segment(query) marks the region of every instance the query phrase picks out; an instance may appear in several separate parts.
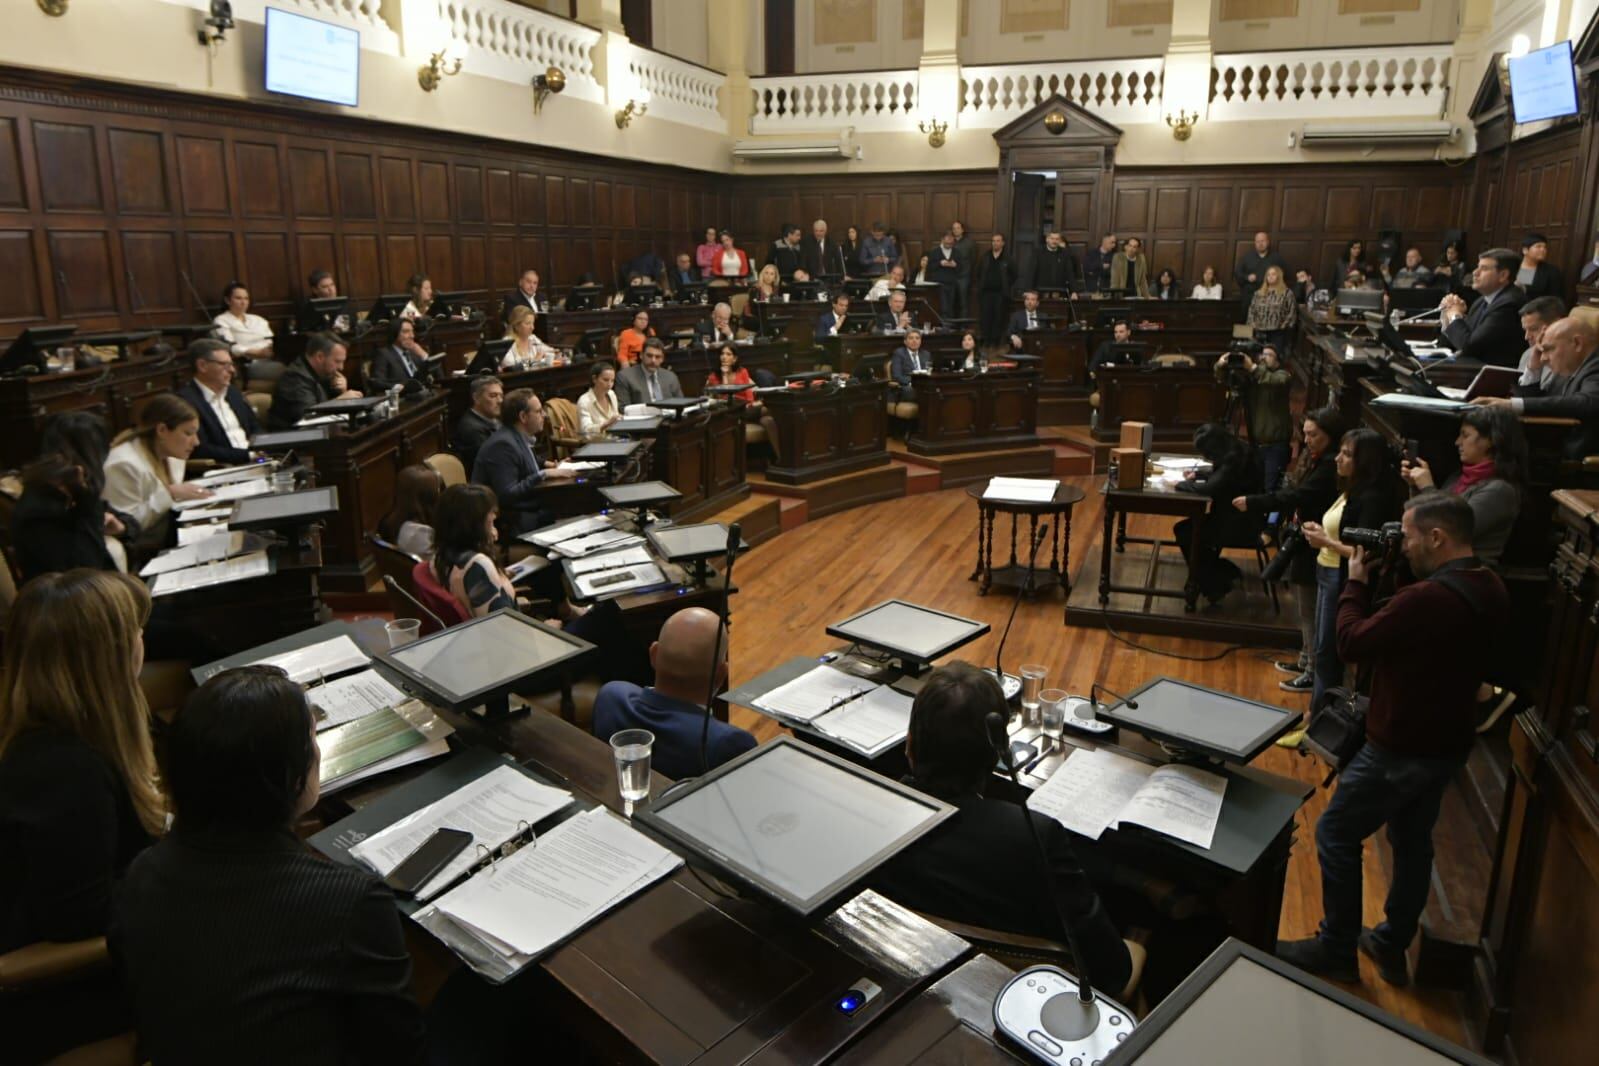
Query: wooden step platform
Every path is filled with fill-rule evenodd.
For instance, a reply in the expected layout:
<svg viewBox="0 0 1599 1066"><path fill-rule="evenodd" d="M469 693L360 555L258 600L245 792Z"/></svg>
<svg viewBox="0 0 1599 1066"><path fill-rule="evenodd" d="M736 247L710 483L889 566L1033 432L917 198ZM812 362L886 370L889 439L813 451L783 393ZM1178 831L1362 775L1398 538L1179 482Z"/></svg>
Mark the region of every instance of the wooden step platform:
<svg viewBox="0 0 1599 1066"><path fill-rule="evenodd" d="M896 460L933 469L939 473L941 488L947 489L986 480L995 476L1046 477L1054 476L1055 448L1046 442L1037 446L1004 450L946 454L937 456L914 454L905 451L903 442L891 440L889 446L890 455Z"/></svg>
<svg viewBox="0 0 1599 1066"><path fill-rule="evenodd" d="M749 474L749 485L754 495L802 501L805 515L796 523L817 518L850 508L906 495L907 471L903 465L892 463L800 485L790 485L770 482L755 473ZM783 529L790 528L789 522L784 520Z"/></svg>
<svg viewBox="0 0 1599 1066"><path fill-rule="evenodd" d="M778 535L781 530L781 511L780 502L772 497L754 494L717 512L704 520L729 525L735 522L740 524L742 538L753 547Z"/></svg>

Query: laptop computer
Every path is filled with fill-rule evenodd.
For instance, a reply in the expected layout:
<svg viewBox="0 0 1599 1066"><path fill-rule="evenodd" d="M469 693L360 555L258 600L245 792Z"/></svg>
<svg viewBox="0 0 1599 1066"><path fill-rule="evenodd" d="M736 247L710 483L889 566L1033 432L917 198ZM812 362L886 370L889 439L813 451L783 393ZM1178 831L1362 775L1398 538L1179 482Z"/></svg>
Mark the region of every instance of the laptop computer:
<svg viewBox="0 0 1599 1066"><path fill-rule="evenodd" d="M1456 388L1440 387L1439 391L1448 398L1470 401L1480 397L1509 397L1521 374L1520 368L1489 365L1485 365L1479 371L1468 387L1463 390Z"/></svg>

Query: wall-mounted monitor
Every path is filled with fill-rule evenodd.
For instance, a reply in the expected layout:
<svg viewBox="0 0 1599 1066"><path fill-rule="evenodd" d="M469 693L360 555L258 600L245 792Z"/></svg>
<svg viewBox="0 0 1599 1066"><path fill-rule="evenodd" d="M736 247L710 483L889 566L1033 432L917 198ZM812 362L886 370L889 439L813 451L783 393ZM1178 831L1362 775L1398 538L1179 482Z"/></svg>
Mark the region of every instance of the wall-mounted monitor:
<svg viewBox="0 0 1599 1066"><path fill-rule="evenodd" d="M1511 101L1515 122L1519 124L1558 118L1578 114L1577 87L1570 40L1508 59Z"/></svg>
<svg viewBox="0 0 1599 1066"><path fill-rule="evenodd" d="M267 6L265 13L265 88L271 92L352 107L357 106L359 97L360 35L358 31Z"/></svg>

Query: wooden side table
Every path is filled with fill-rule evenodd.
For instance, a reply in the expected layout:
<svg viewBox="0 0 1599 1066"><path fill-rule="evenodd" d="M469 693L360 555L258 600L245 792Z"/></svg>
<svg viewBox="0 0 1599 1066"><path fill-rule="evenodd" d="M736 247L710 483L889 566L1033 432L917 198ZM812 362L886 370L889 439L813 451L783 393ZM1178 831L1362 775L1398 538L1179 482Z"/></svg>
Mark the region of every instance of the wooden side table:
<svg viewBox="0 0 1599 1066"><path fill-rule="evenodd" d="M1044 589L1062 588L1069 596L1069 551L1072 508L1085 497L1083 491L1062 481L1051 500L1037 503L983 498L987 482L967 485L966 494L978 502L979 521L976 565L969 579L977 581L979 594L984 596L994 584L1027 589L1030 595ZM1009 563L997 568L993 566L994 520L999 512L1011 515ZM1041 517L1056 517L1050 528L1052 551L1049 566L1028 566ZM1028 516L1028 537L1022 555L1018 557L1018 518Z"/></svg>

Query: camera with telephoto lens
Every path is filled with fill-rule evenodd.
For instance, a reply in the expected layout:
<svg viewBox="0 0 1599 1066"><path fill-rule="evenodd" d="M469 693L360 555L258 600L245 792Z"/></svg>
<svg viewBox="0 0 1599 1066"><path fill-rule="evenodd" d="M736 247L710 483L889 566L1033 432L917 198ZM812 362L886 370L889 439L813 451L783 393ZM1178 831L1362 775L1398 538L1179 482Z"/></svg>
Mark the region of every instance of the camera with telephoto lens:
<svg viewBox="0 0 1599 1066"><path fill-rule="evenodd" d="M1397 521L1389 521L1377 529L1365 528L1340 529L1339 538L1345 544L1366 548L1371 551L1385 555L1397 550L1402 541L1402 524Z"/></svg>

